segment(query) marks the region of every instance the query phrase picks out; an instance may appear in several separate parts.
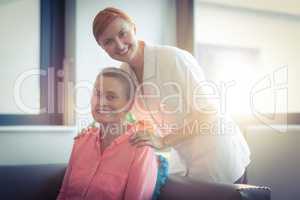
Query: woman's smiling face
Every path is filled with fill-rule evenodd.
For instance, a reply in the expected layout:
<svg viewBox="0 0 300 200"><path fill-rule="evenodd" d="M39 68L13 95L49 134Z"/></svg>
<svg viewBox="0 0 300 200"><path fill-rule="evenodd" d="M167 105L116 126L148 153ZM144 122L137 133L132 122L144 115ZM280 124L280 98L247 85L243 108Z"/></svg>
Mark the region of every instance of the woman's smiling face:
<svg viewBox="0 0 300 200"><path fill-rule="evenodd" d="M134 57L137 52L138 46L138 41L136 37L135 32L134 25L131 23L123 19L118 17L109 24L104 31L99 37L97 41L100 45L109 55L112 58L120 61L129 63Z"/></svg>
<svg viewBox="0 0 300 200"><path fill-rule="evenodd" d="M91 100L91 106L92 114L95 120L101 123L118 123L126 116L129 101L126 92L127 92L121 81L116 78L112 77L100 76L96 82L94 88L93 94Z"/></svg>

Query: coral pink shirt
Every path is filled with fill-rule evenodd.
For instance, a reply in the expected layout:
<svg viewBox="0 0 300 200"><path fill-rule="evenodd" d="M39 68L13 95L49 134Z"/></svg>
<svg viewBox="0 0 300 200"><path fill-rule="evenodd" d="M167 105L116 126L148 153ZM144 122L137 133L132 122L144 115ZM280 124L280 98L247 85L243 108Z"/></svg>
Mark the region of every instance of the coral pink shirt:
<svg viewBox="0 0 300 200"><path fill-rule="evenodd" d="M132 133L131 129L118 137L101 154L100 147L100 142L99 129L95 128L91 128L85 133L75 139L71 156L69 163L60 192L57 198L59 200L65 200L69 199L74 200L80 199L95 200L117 200L121 199L130 200L144 200L151 199L154 189L156 181L158 164L153 150L149 147L138 147L132 146L129 142L129 138Z"/></svg>

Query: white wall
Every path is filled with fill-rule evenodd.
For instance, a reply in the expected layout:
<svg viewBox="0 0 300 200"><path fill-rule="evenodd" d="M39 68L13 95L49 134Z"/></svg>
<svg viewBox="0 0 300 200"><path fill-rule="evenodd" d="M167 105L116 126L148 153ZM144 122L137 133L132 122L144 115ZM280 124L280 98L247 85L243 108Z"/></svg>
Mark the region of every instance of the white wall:
<svg viewBox="0 0 300 200"><path fill-rule="evenodd" d="M0 1L0 36L0 58L0 74L5 74L5 78L1 80L0 88L1 94L0 114L24 114L24 112L31 114L38 114L37 110L40 106L39 76L27 76L27 77L18 88L17 93L20 97L21 102L17 106L16 99L16 95L14 95L14 91L16 80L20 77L21 73L30 70L39 70L39 64L40 50L39 46L40 38L40 16L39 9L40 5L38 0L29 0L25 1L15 0L10 1ZM21 109L23 103L28 108L33 108L31 109ZM32 95L25 95L29 93Z"/></svg>
<svg viewBox="0 0 300 200"><path fill-rule="evenodd" d="M75 133L75 128L69 127L39 126L33 127L31 126L27 127L24 126L20 127L0 127L0 165L16 165L37 164L60 163L64 163L68 161L72 146Z"/></svg>
<svg viewBox="0 0 300 200"><path fill-rule="evenodd" d="M250 88L267 75L272 75L278 69L284 67L288 67L288 84L280 86L288 88L288 101L287 103L289 112L300 112L300 97L298 91L300 68L300 60L298 55L300 51L300 16L285 15L278 13L274 13L243 9L241 8L234 8L217 4L199 3L196 6L195 18L196 28L196 42L201 43L227 46L232 47L251 48L258 51L261 63L261 66L253 66L255 73L251 78L252 82ZM271 95L261 98L258 103L262 108L272 109L273 93ZM250 76L245 71L239 76ZM250 100L250 91L248 91L249 97L246 98ZM236 73L234 71L229 73Z"/></svg>
<svg viewBox="0 0 300 200"><path fill-rule="evenodd" d="M281 0L198 0L199 2L216 3L214 4L224 5L243 8L259 10L275 12L277 12L294 15L300 15L300 2L297 0L285 0L284 2Z"/></svg>
<svg viewBox="0 0 300 200"><path fill-rule="evenodd" d="M127 1L123 0L77 0L76 11L76 79L78 88L76 99L78 108L80 108L77 113L77 124L80 128L86 126L91 120L89 104L90 95L90 90L85 88L91 88L98 72L103 68L109 66L115 66L119 64L118 62L112 60L97 44L92 33L92 24L94 16L101 10L109 6L116 7L125 11L133 18L137 28L137 37L147 42L152 43L172 45L176 44L176 13L175 1L171 0L150 0L131 0ZM82 116L79 112L83 112Z"/></svg>

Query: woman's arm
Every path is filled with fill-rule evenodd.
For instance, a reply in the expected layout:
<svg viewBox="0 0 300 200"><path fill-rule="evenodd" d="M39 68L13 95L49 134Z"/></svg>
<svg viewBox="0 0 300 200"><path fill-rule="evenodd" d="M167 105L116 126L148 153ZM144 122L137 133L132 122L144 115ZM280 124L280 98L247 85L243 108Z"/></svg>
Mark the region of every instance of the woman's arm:
<svg viewBox="0 0 300 200"><path fill-rule="evenodd" d="M144 147L140 148L137 148L135 157L131 166L125 191L124 198L126 200L146 200L151 199L153 194L156 182L157 175L158 163L156 157L153 150L149 147Z"/></svg>
<svg viewBox="0 0 300 200"><path fill-rule="evenodd" d="M69 164L68 166L65 173L62 185L59 191L59 193L57 197L57 200L66 200L67 198L66 199L67 187L69 178L71 170L71 168Z"/></svg>
<svg viewBox="0 0 300 200"><path fill-rule="evenodd" d="M72 170L73 161L75 153L75 146L77 137L81 137L79 136L78 136L74 138L75 140L74 144L73 145L72 150L69 161L67 169L66 169L62 185L61 186L58 196L57 195L57 200L66 200L67 198L67 190L69 182L69 178Z"/></svg>
<svg viewBox="0 0 300 200"><path fill-rule="evenodd" d="M159 136L155 134L150 130L145 130L139 131L134 135L130 138L130 143L133 145L137 145L137 147L150 146L158 150L163 150L167 148L175 146L180 143L184 141L192 138L198 135L199 134L210 134L209 132L211 128L213 125L215 118L216 120L215 115L205 115L207 116L202 115L202 117L191 122L182 128L176 129L172 129L171 133L170 133L163 137Z"/></svg>
<svg viewBox="0 0 300 200"><path fill-rule="evenodd" d="M67 191L68 183L71 171L71 167L72 169L70 162L69 163L67 169L66 169L64 177L63 182L59 191L59 193L57 197L57 200L65 200L68 198L66 197Z"/></svg>
<svg viewBox="0 0 300 200"><path fill-rule="evenodd" d="M170 64L174 70L172 73L172 82L179 86L182 92L180 97L183 99L183 105L188 105L188 111L181 111L184 113L176 113L173 115L180 115L183 117L178 117L178 121L173 121L169 123L172 124L177 123L177 129L167 130L167 136L161 137L150 132L137 132L131 139L131 143L140 146L151 146L159 150L162 150L168 147L172 147L182 142L206 131L207 132L213 125L213 123L216 119L217 109L214 103L216 98L211 91L207 91L210 85L206 81L203 72L194 57L186 51L181 50L172 51L170 58L174 62ZM169 122L165 121L167 125Z"/></svg>

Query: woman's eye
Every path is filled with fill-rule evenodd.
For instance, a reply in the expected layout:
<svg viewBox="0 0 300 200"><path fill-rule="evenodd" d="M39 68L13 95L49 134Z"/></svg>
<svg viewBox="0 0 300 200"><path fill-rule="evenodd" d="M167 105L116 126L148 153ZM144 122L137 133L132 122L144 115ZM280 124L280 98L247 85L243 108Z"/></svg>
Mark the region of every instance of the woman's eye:
<svg viewBox="0 0 300 200"><path fill-rule="evenodd" d="M101 94L99 90L94 88L93 93L94 96L100 97Z"/></svg>
<svg viewBox="0 0 300 200"><path fill-rule="evenodd" d="M119 33L119 37L125 37L126 36L126 32L124 31L122 31Z"/></svg>
<svg viewBox="0 0 300 200"><path fill-rule="evenodd" d="M116 97L117 96L109 95L107 97L108 100L114 100Z"/></svg>
<svg viewBox="0 0 300 200"><path fill-rule="evenodd" d="M110 39L109 39L105 41L104 44L104 45L108 45L112 44L113 41Z"/></svg>
<svg viewBox="0 0 300 200"><path fill-rule="evenodd" d="M100 91L97 91L95 92L97 97L100 97L101 95Z"/></svg>

